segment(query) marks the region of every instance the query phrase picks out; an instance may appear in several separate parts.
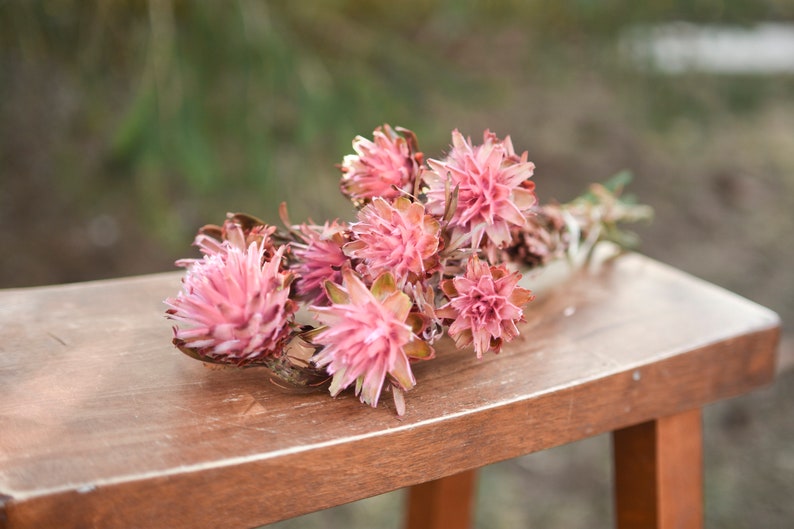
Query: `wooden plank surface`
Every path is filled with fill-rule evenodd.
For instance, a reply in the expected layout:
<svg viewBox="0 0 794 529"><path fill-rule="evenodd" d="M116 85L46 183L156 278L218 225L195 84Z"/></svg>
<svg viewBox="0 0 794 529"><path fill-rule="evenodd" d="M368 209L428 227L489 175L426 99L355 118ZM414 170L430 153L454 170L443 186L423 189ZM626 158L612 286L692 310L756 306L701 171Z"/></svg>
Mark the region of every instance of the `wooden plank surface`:
<svg viewBox="0 0 794 529"><path fill-rule="evenodd" d="M212 370L176 351L170 344L170 324L164 317L162 299L177 292L180 275L172 274L0 292L0 528L75 527L251 527L457 473L505 459L683 411L750 390L771 381L780 324L775 314L750 302L639 255L627 255L542 294L529 307L521 337L506 345L502 353L477 360L472 351L457 351L443 343L435 360L414 366L418 386L407 394L408 413L399 419L387 403L374 410L346 394L334 400L323 394L288 394L273 386L263 370Z"/></svg>

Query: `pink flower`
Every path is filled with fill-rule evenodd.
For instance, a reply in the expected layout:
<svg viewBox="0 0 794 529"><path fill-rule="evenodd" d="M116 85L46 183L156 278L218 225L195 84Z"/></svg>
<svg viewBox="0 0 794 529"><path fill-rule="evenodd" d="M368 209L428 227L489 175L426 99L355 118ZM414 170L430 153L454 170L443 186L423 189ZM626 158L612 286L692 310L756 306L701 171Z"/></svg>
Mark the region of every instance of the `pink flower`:
<svg viewBox="0 0 794 529"><path fill-rule="evenodd" d="M449 191L458 187L457 207L449 219L449 225L453 228L452 235L453 246L463 245L471 236L472 248L478 247L485 235L493 245L500 246L510 242L510 225L523 226L529 209L535 204L534 183L528 180L534 173L534 163L528 162L526 151L519 158L515 153L509 136L502 141L489 131L485 131L483 144L475 147L456 130L452 134L453 149L444 161L428 160L429 169L421 175L428 187L427 196L427 210L434 215L444 215Z"/></svg>
<svg viewBox="0 0 794 529"><path fill-rule="evenodd" d="M226 240L222 245L222 251L207 255L190 266L183 280L183 288L176 298L170 298L165 301L168 306L167 317L185 325L174 327L174 344L191 357L207 361L243 365L269 357L279 357L284 343L291 333L291 325L296 306L289 298L289 286L293 275L280 269L281 262L285 247L280 248L269 262L265 260L267 247L262 240L242 249Z"/></svg>
<svg viewBox="0 0 794 529"><path fill-rule="evenodd" d="M327 366L327 372L333 376L330 392L334 396L355 382L361 401L376 407L387 375L391 381L399 412L401 391L411 389L415 384L415 379L410 367L409 358L429 358L433 356L433 349L415 335L410 325L406 323L412 304L408 296L397 288L391 275L383 274L373 283L371 291L350 269L343 271L343 286L326 282L329 297L333 303L327 307L311 307L321 324L327 326L312 340L317 344L325 346L313 361L319 367Z"/></svg>
<svg viewBox="0 0 794 529"><path fill-rule="evenodd" d="M346 240L346 228L335 221L330 224L326 222L324 226L308 225L304 224L298 227L305 243L292 243L293 254L298 261L291 267L298 275L296 282L296 292L300 299L305 300L311 304L324 305L329 302L325 292L324 285L326 281L341 283L342 279L341 271L343 266L350 261L343 253L342 248Z"/></svg>
<svg viewBox="0 0 794 529"><path fill-rule="evenodd" d="M473 255L468 262L465 276L442 281L442 289L450 300L447 304L437 310L437 315L446 319L453 320L448 332L455 340L457 347L461 348L473 343L478 359L486 350L493 349L496 354L501 350L502 343L510 341L519 334L516 323L524 320L522 307L532 299L531 291L516 286L521 276L518 272L510 273L505 266L490 266Z"/></svg>
<svg viewBox="0 0 794 529"><path fill-rule="evenodd" d="M226 241L244 251L252 242L264 245L268 261L272 257L275 250L271 237L277 228L268 225L256 218L246 214L238 213L227 213L227 217L222 226L209 224L202 227L194 240L194 246L198 246L203 254L208 255L219 252L225 252L226 245L221 244ZM177 263L183 266L191 264L194 260L186 259Z"/></svg>
<svg viewBox="0 0 794 529"><path fill-rule="evenodd" d="M343 177L340 186L343 193L357 203L363 203L375 197L394 198L401 195L400 189L411 194L419 171L422 155L417 149L416 137L411 131L398 127L396 132L387 123L373 131L373 142L358 135L353 142L353 147L356 153L344 157L341 167Z"/></svg>
<svg viewBox="0 0 794 529"><path fill-rule="evenodd" d="M348 256L362 261L356 269L370 281L384 272L392 272L399 287L422 279L438 266L438 258L440 223L426 213L423 205L409 200L404 197L398 197L392 204L381 198L376 198L358 213L359 222L352 225L353 240L345 245L343 249Z"/></svg>

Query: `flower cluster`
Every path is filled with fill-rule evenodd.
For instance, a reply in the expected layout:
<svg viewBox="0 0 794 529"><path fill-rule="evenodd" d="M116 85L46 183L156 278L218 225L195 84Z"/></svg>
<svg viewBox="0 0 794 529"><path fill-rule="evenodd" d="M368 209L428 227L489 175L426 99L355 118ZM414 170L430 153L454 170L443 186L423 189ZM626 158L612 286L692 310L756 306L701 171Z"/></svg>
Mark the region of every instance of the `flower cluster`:
<svg viewBox="0 0 794 529"><path fill-rule="evenodd" d="M333 397L350 387L365 404L376 407L384 391L391 393L398 414L405 413L405 393L416 385L412 363L434 358L434 343L447 332L459 348L472 347L478 359L488 352L497 353L517 335L533 293L519 285L520 269L541 266L556 258L572 257L603 239L619 240L627 235L616 227L619 222L647 217L648 208L631 204L621 196L624 179L592 188L588 195L566 205L537 205L532 178L535 167L525 152L518 156L509 136L502 139L486 130L479 145L453 130L451 146L446 158L424 160L415 135L410 130L383 125L374 131L372 140L357 136L352 143L355 154L344 156L340 188L358 210L356 221L292 224L283 205L280 213L284 227L278 228L246 214L229 214L223 224L202 227L194 242L204 256L176 262L187 269L180 294L166 300L168 317L175 321L173 343L183 352L201 361L240 366L266 366L282 382L295 385L327 387ZM302 303L313 317L301 322L298 306Z"/></svg>

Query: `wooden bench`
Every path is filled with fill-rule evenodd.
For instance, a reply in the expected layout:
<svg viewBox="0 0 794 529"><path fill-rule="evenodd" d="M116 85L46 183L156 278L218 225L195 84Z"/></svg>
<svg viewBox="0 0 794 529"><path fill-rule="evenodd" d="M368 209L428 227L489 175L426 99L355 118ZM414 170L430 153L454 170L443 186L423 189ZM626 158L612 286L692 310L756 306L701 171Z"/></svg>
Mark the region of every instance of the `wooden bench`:
<svg viewBox="0 0 794 529"><path fill-rule="evenodd" d="M465 528L470 522L475 469L485 465L609 431L613 432L617 527L702 527L702 468L701 407L771 382L780 327L776 314L725 291L639 255L628 254L563 283L530 305L521 337L479 362L472 352L441 345L437 359L414 366L419 385L407 395L408 414L398 419L387 398L378 410L365 407L349 394L333 400L323 393L293 394L273 386L262 369L212 370L174 350L162 300L178 291L180 275L173 273L60 286L4 290L0 300L0 528L216 528L253 527L409 486L408 528Z"/></svg>

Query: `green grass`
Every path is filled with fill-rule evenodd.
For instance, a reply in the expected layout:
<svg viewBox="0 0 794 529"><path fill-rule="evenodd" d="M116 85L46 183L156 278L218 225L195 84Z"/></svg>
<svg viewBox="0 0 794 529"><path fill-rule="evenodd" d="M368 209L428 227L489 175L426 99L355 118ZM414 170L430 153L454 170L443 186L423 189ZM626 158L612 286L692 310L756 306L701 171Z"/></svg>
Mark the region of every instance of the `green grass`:
<svg viewBox="0 0 794 529"><path fill-rule="evenodd" d="M631 24L680 19L742 23L771 16L792 17L794 9L777 2L654 2L651 6L579 0L571 3L414 1L389 4L362 1L298 2L126 2L96 5L65 0L34 3L0 2L0 56L7 73L20 69L36 83L53 83L74 108L53 144L39 146L53 153L49 177L58 182L59 190L92 205L110 189L121 189L144 229L172 246L187 239L199 223L216 219L228 209L247 209L272 221L279 202L291 198L296 215L345 213L344 204L332 194L337 173L333 166L348 151L351 138L387 121L412 128L437 151L445 146L450 128L465 124L473 113L496 108L496 125L509 110L499 106L524 85L539 91L581 81L576 72L598 72L600 82L608 76L611 90L649 95L638 104L648 127L667 127L681 114L705 121L722 107L753 110L771 89L757 90L758 82L739 79L716 83L699 78L676 81L626 71L617 61L614 46L621 29ZM304 190L318 181L327 200L306 199ZM91 163L75 150L90 141Z"/></svg>

